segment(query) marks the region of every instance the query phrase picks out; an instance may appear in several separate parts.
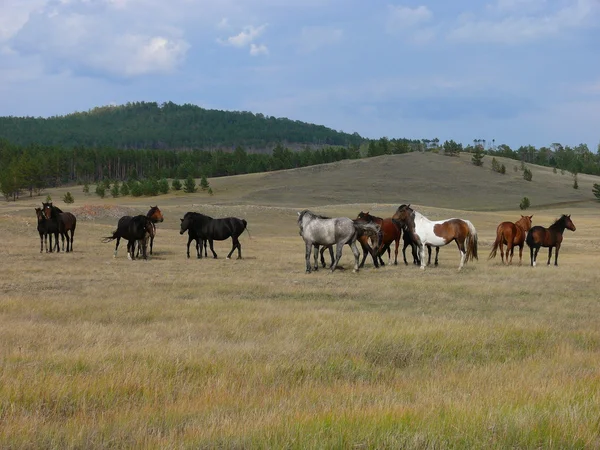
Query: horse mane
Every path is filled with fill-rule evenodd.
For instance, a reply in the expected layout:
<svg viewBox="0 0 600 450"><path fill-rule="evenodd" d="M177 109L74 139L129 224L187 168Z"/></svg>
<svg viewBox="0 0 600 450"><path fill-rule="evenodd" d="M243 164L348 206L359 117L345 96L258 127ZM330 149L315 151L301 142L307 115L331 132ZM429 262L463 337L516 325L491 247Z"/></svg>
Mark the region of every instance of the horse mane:
<svg viewBox="0 0 600 450"><path fill-rule="evenodd" d="M551 228L562 225L560 224L564 222L565 222L567 218L567 215L563 214L557 219L548 227Z"/></svg>
<svg viewBox="0 0 600 450"><path fill-rule="evenodd" d="M147 212L146 217L150 218L158 208L158 206L151 206L149 211Z"/></svg>

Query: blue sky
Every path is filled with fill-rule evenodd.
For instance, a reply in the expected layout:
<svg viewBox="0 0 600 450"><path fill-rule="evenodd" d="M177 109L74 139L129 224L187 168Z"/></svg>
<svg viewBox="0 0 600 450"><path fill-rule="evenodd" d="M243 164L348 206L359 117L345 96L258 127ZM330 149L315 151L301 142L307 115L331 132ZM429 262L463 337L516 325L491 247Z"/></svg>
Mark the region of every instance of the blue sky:
<svg viewBox="0 0 600 450"><path fill-rule="evenodd" d="M448 0L430 1L320 0L0 0L0 115L52 116L87 110L96 106L137 101L191 103L207 108L249 111L315 123L369 137L448 138L467 144L478 138L514 146L529 144L540 146L558 142L568 145L587 143L594 152L600 141L600 0Z"/></svg>

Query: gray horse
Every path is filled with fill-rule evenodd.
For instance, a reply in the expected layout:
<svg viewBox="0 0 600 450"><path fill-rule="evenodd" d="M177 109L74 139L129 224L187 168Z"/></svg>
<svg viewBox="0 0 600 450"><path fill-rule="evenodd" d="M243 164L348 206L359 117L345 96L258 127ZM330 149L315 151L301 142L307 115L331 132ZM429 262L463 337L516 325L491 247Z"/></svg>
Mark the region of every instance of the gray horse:
<svg viewBox="0 0 600 450"><path fill-rule="evenodd" d="M306 247L306 272L311 273L310 258L313 246L315 247L314 258L314 269L318 271L318 246L328 246L336 243L336 258L331 267L332 273L337 266L342 255L343 245L349 244L355 257L355 263L354 272L359 271L359 252L356 246L356 241L359 236L365 234L378 237L379 225L372 223L355 223L352 219L345 217L335 218L331 218L314 214L308 210L304 210L298 213L298 223L300 230L300 235L304 239Z"/></svg>

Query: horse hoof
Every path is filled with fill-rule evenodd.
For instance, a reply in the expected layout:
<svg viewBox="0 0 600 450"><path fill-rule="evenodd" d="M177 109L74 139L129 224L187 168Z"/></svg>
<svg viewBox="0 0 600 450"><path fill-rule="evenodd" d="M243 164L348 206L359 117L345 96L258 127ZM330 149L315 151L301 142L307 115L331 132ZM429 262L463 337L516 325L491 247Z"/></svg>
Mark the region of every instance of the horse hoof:
<svg viewBox="0 0 600 450"><path fill-rule="evenodd" d="M229 256L225 258L228 260L231 259Z"/></svg>

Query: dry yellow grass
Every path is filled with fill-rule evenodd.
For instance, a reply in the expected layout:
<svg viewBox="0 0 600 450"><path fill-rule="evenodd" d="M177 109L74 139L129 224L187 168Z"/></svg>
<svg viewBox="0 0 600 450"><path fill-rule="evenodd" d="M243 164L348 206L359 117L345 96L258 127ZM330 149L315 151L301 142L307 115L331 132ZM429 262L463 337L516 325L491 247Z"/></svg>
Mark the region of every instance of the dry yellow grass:
<svg viewBox="0 0 600 450"><path fill-rule="evenodd" d="M480 260L457 273L458 253L453 244L440 250L440 267L421 271L413 266L367 267L356 275L350 270L304 274L304 250L296 224L296 210L272 201L272 206L248 204L249 190L237 187L238 179L229 179L231 190L219 195L226 180L211 180L217 195L172 195L149 199L99 199L75 194L74 209L84 203L116 205L141 214L157 201L167 219L159 227L154 256L147 261L127 261L123 243L117 259L112 258L114 245L99 243L113 229L116 219L79 220L73 254L40 254L33 207L40 199L0 205L0 226L4 243L0 249L0 448L215 448L600 448L600 318L598 256L600 224L597 208L583 206L533 212L535 224L547 225L562 212L571 213L578 231L566 233L558 267L501 266L499 260L486 261L498 222L518 218L519 211L481 212L447 210L416 205L425 215L437 218L456 216L471 219L480 233ZM190 209L218 216L235 215L248 219L251 236L242 236L244 260L224 260L231 243L216 243L219 260L185 258L186 237L178 234L179 218ZM354 216L360 209L390 216L398 204L380 204L376 195L368 203L331 205L302 204L325 214ZM346 248L341 265L351 268L351 253ZM55 199L65 190L50 191Z"/></svg>

